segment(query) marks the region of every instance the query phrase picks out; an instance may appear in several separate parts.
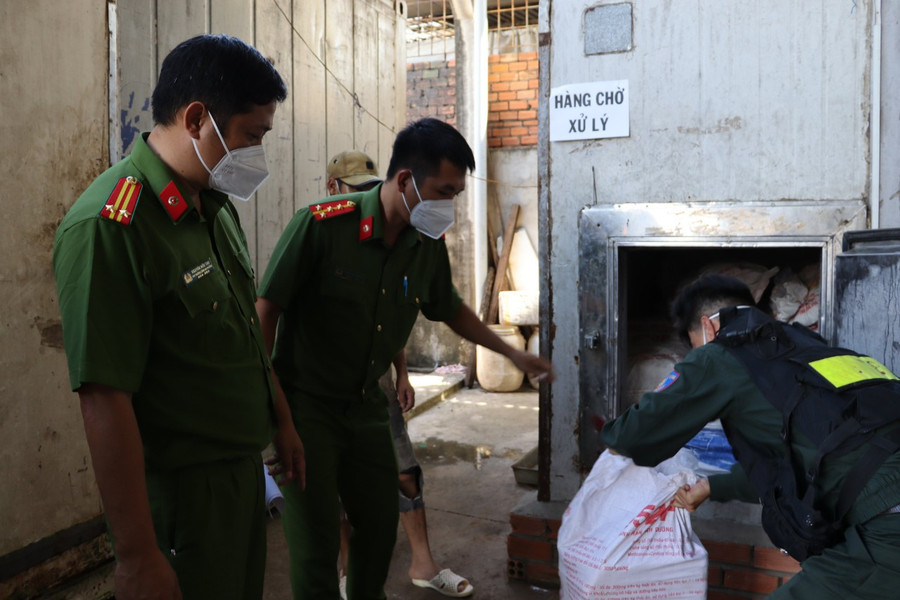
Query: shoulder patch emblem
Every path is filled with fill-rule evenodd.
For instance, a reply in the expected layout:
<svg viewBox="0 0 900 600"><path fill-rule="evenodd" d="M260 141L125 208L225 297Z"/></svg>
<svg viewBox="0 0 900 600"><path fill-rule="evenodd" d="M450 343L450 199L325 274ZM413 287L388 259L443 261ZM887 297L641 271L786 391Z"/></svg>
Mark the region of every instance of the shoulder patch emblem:
<svg viewBox="0 0 900 600"><path fill-rule="evenodd" d="M309 209L317 221L319 221L336 216L349 213L355 211L357 204L351 200L340 199L333 201L317 203L309 206Z"/></svg>
<svg viewBox="0 0 900 600"><path fill-rule="evenodd" d="M679 378L681 374L674 370L655 388L654 392L658 392L662 391L673 385Z"/></svg>
<svg viewBox="0 0 900 600"><path fill-rule="evenodd" d="M101 217L126 225L130 225L139 199L142 188L142 184L133 176L124 177L119 180L99 213Z"/></svg>

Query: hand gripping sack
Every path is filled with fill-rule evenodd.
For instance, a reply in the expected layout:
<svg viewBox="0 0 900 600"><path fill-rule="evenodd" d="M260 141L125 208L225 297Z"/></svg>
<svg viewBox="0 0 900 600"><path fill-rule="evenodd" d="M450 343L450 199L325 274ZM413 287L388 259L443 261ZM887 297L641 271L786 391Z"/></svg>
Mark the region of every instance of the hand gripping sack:
<svg viewBox="0 0 900 600"><path fill-rule="evenodd" d="M559 570L562 600L585 600L594 599L637 600L658 599L673 600L706 598L708 553L692 529L688 511L673 506L674 495L681 486L695 483L697 478L687 467L690 459L684 460L682 452L654 468L636 466L632 460L606 451L599 457L586 480L565 511L558 537Z"/></svg>

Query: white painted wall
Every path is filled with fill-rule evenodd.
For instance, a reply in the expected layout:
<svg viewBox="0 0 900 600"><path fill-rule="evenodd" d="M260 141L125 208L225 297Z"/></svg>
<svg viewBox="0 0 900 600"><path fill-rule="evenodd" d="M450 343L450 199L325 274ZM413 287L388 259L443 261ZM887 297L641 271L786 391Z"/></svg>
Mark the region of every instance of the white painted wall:
<svg viewBox="0 0 900 600"><path fill-rule="evenodd" d="M824 0L816 2L685 0L633 0L633 49L627 52L585 56L583 18L586 8L623 1L545 0L541 1L541 68L544 98L539 147L543 190L540 219L546 250L542 260L550 276L542 293L549 320L545 327L557 373L549 398L552 407L550 499L569 499L580 484L577 432L580 334L578 318L578 219L581 208L595 203L682 202L706 200L775 201L782 199L843 200L868 199L871 155L869 144L871 1ZM546 101L549 88L573 83L627 79L630 87L630 137L580 142L549 142ZM886 65L896 56L887 50L896 47L896 38L884 41ZM896 221L896 212L883 211Z"/></svg>

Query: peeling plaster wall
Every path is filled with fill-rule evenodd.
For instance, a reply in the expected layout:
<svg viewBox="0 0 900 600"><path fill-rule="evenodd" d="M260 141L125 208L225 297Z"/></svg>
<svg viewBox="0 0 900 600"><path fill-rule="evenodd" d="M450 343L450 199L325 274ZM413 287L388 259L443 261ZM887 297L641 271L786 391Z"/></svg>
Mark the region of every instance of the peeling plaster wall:
<svg viewBox="0 0 900 600"><path fill-rule="evenodd" d="M78 400L69 390L51 262L52 243L58 223L78 195L108 165L107 116L107 53L106 2L64 4L50 0L35 0L17 9L17 3L4 3L0 11L0 187L4 216L0 223L0 381L0 532L0 556L100 514L100 506L83 432Z"/></svg>
<svg viewBox="0 0 900 600"><path fill-rule="evenodd" d="M541 54L542 102L539 146L542 186L540 222L546 247L541 259L550 276L542 294L552 336L547 336L558 376L542 408L551 410L541 436L549 436L549 499L569 499L580 484L581 461L578 451L579 373L582 333L579 328L578 235L579 213L583 207L595 204L640 202L741 201L776 201L780 199L865 200L869 193L870 155L868 132L872 2L833 0L809 3L762 0L753 3L704 1L632 0L633 46L628 51L585 55L584 13L587 9L622 1L541 1ZM630 135L624 138L550 143L547 121L550 88L567 84L628 79L630 98Z"/></svg>

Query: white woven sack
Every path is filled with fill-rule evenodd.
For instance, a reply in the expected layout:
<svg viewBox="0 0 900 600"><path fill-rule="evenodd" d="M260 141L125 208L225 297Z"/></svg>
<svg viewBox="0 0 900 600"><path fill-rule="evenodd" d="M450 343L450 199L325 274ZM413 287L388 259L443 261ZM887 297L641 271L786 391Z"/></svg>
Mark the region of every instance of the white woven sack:
<svg viewBox="0 0 900 600"><path fill-rule="evenodd" d="M650 599L671 600L702 599L706 597L708 555L691 527L689 513L672 505L675 492L682 486L695 483L697 478L689 468L697 460L685 450L654 468L636 466L631 459L605 452L599 457L586 480L566 510L558 536L559 568L562 600L646 600Z"/></svg>

